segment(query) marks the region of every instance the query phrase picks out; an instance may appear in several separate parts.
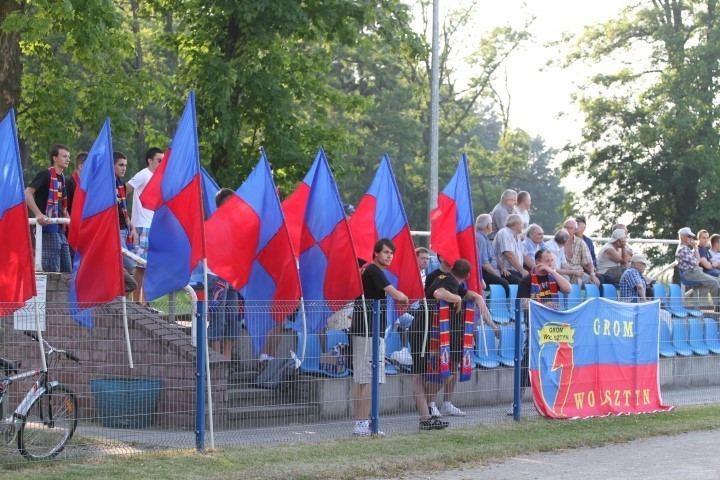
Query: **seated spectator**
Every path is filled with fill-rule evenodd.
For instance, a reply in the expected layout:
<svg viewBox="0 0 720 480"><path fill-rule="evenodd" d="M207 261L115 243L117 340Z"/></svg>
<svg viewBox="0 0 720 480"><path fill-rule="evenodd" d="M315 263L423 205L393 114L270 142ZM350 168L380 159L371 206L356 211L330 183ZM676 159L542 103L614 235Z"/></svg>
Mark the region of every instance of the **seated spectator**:
<svg viewBox="0 0 720 480"><path fill-rule="evenodd" d="M525 233L526 237L524 243L527 252L533 259L537 250L544 247L544 232L542 228L537 224L530 224L527 229ZM531 268L535 265L529 265L526 263L526 267Z"/></svg>
<svg viewBox="0 0 720 480"><path fill-rule="evenodd" d="M711 261L710 259L711 265L715 268L720 268L720 234L713 234L710 238L710 249Z"/></svg>
<svg viewBox="0 0 720 480"><path fill-rule="evenodd" d="M569 218L564 223L564 229L569 233L569 238L564 247L565 254L569 268L576 270L582 269L582 275L573 278L573 284L576 280L579 285L590 283L600 286L601 282L597 275L586 243L575 235L577 228L577 223L575 219Z"/></svg>
<svg viewBox="0 0 720 480"><path fill-rule="evenodd" d="M694 249L695 245L695 235L689 227L683 227L678 232L680 243L676 252L676 258L678 270L682 273L685 279L692 282L699 282L703 288L710 294L715 305L715 311L720 312L718 305L720 290L720 284L718 278L705 274L699 265L700 261L699 253Z"/></svg>
<svg viewBox="0 0 720 480"><path fill-rule="evenodd" d="M583 275L583 270L580 268L572 268L567 262L564 248L569 238L569 233L564 229L560 229L555 234L554 238L544 244L546 248L550 250L553 254L555 265L555 270L572 284L579 284L574 279Z"/></svg>
<svg viewBox="0 0 720 480"><path fill-rule="evenodd" d="M509 282L504 278L502 278L499 272L495 256L494 246L488 236L492 229L492 217L488 214L482 214L477 217L475 225L476 231L475 233L479 259L479 263L482 269L482 276L486 284L501 285L505 290L506 294L506 298L510 298Z"/></svg>
<svg viewBox="0 0 720 480"><path fill-rule="evenodd" d="M514 213L514 208L517 202L517 192L509 189L503 192L500 199L500 203L495 206L491 212L492 222L492 229L488 237L490 240L494 240L497 232L506 226L506 220L508 216Z"/></svg>
<svg viewBox="0 0 720 480"><path fill-rule="evenodd" d="M620 296L619 300L632 303L644 302L652 299L650 294L651 288L643 275L646 268L649 263L646 257L641 254L635 254L632 258L629 266L623 274L620 280ZM664 309L660 309L660 318L671 327L671 314Z"/></svg>
<svg viewBox="0 0 720 480"><path fill-rule="evenodd" d="M522 233L527 236L527 231L530 225L530 218L529 209L531 205L531 197L528 191L520 191L517 195L517 202L513 209L516 214L520 215L523 223L523 228ZM534 255L534 252L531 253Z"/></svg>
<svg viewBox="0 0 720 480"><path fill-rule="evenodd" d="M627 264L629 264L632 257L635 253L630 246L626 243L623 249L623 256ZM629 230L626 224L616 223L613 227L611 231L616 231L614 230L620 229L624 231L626 238L629 238Z"/></svg>
<svg viewBox="0 0 720 480"><path fill-rule="evenodd" d="M599 273L603 274L611 278L613 283L618 283L624 272L628 267L623 254L627 238L625 230L619 229L613 231L610 241L605 244L600 250L597 257L598 269Z"/></svg>
<svg viewBox="0 0 720 480"><path fill-rule="evenodd" d="M586 244L589 250L594 266L597 267L597 261L594 244L592 240L588 237L584 235L586 229L587 223L586 219L583 215L578 215L575 219L577 223L577 229L575 235L583 240Z"/></svg>
<svg viewBox="0 0 720 480"><path fill-rule="evenodd" d="M518 214L510 214L506 220L506 226L498 232L494 241L495 254L499 270L502 276L507 279L510 284L517 284L527 273L523 265L527 262L532 262L534 265L534 260L530 259L521 240L522 220Z"/></svg>
<svg viewBox="0 0 720 480"><path fill-rule="evenodd" d="M698 232L698 242L697 251L699 255L699 264L702 268L703 272L714 277L720 277L720 270L712 265L712 255L710 249L710 238L708 230L703 229Z"/></svg>

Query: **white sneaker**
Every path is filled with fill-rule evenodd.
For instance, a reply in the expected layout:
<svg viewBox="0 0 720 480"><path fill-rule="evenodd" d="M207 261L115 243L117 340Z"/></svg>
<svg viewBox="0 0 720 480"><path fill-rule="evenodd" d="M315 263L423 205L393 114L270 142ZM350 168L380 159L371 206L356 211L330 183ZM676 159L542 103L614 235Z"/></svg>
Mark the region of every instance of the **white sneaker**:
<svg viewBox="0 0 720 480"><path fill-rule="evenodd" d="M455 416L466 416L466 413L453 405L449 402L444 402L442 408L442 413L446 415Z"/></svg>
<svg viewBox="0 0 720 480"><path fill-rule="evenodd" d="M435 402L431 402L429 406L430 412L431 417L441 417L442 415L440 411L437 407Z"/></svg>
<svg viewBox="0 0 720 480"><path fill-rule="evenodd" d="M368 419L363 421L356 421L354 429L353 434L357 436L368 437L372 436L372 432ZM378 431L377 436L385 436L385 433L381 431Z"/></svg>
<svg viewBox="0 0 720 480"><path fill-rule="evenodd" d="M410 353L406 347L398 351L393 352L390 357L391 359L404 366L411 366L413 362L412 363L412 358Z"/></svg>

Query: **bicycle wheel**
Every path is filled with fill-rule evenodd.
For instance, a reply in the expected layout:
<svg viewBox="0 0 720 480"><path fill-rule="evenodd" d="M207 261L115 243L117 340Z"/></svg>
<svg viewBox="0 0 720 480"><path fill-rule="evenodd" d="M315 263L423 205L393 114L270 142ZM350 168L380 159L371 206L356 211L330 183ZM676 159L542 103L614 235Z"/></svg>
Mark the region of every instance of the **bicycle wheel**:
<svg viewBox="0 0 720 480"><path fill-rule="evenodd" d="M61 452L73 435L77 424L78 410L75 396L69 389L62 385L56 385L51 391L46 392L35 400L31 406L26 417L20 426L17 439L19 452L28 459L33 460L45 459L54 457Z"/></svg>

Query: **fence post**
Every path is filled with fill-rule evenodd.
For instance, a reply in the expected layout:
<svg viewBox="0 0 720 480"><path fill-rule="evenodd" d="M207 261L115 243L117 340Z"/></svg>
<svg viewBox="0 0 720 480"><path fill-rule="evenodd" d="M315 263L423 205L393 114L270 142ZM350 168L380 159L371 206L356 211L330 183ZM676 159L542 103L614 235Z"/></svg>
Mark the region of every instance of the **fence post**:
<svg viewBox="0 0 720 480"><path fill-rule="evenodd" d="M520 422L521 387L521 375L522 349L523 351L522 338L523 325L522 318L522 311L521 304L522 300L518 298L515 301L515 336L514 341L515 345L514 352L514 380L513 384L514 388L513 413L513 420Z"/></svg>
<svg viewBox="0 0 720 480"><path fill-rule="evenodd" d="M379 429L379 362L385 360L379 358L379 343L380 339L379 334L380 328L381 302L376 300L372 304L373 317L372 324L373 335L372 336L372 381L371 404L371 432L373 436L377 436Z"/></svg>
<svg viewBox="0 0 720 480"><path fill-rule="evenodd" d="M197 325L196 332L197 337L196 348L196 428L195 432L196 438L196 449L200 452L204 451L205 447L205 356L207 352L205 350L205 328L202 328L205 321L205 317L207 300L198 301L198 312L196 318Z"/></svg>

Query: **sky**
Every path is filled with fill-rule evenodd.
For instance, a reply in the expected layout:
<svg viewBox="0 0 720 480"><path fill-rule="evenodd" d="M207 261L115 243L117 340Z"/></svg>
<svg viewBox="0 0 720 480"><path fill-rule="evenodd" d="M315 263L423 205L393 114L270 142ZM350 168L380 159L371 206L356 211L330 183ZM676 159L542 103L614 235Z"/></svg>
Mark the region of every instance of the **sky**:
<svg viewBox="0 0 720 480"><path fill-rule="evenodd" d="M511 98L510 125L525 130L532 135L541 135L549 146L560 149L569 141L579 139L582 123L577 107L572 104L571 95L577 90L576 85L582 82L591 72L581 66L567 70L546 66L547 60L560 58L561 53L558 47L545 46L549 42L558 40L563 32L581 33L585 25L606 21L614 16L627 4L628 0L605 0L598 2L583 0L528 0L526 5L522 0L478 1L471 35L479 35L496 26L509 24L521 29L525 18L533 14L536 18L530 29L534 37L521 49L513 53L501 75L507 78L507 90ZM441 17L448 8L455 8L459 0L440 0ZM462 47L467 48L472 44L472 37L466 39ZM495 84L501 86L501 81Z"/></svg>

